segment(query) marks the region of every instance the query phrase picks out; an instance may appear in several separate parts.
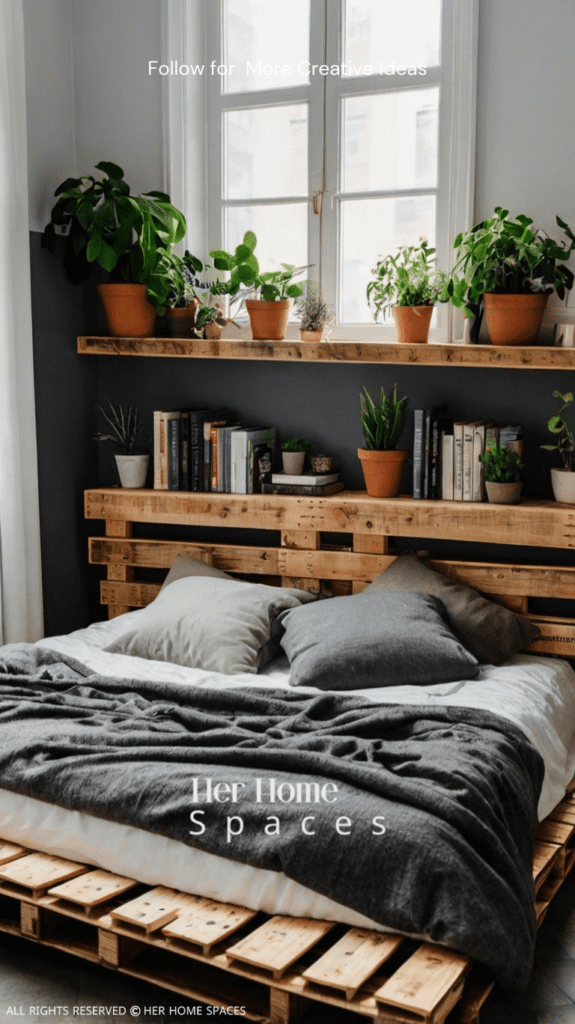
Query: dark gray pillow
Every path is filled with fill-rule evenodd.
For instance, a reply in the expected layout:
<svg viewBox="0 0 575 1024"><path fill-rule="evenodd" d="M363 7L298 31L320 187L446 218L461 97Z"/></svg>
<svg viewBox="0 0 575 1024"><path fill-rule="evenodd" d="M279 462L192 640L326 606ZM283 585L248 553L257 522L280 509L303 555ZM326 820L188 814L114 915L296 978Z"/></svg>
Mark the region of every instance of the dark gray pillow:
<svg viewBox="0 0 575 1024"><path fill-rule="evenodd" d="M479 670L477 660L455 637L440 614L440 603L429 595L413 593L364 593L349 597L339 597L283 612L278 618L284 632L280 642L291 663L290 684L316 687L325 690L349 690L410 684L423 685L477 677Z"/></svg>
<svg viewBox="0 0 575 1024"><path fill-rule="evenodd" d="M405 554L398 557L363 593L399 591L424 593L437 597L445 606L448 622L452 630L467 648L481 662L499 665L520 651L539 635L539 630L529 619L519 615L500 605L488 600L472 588L455 583L429 567L414 554Z"/></svg>

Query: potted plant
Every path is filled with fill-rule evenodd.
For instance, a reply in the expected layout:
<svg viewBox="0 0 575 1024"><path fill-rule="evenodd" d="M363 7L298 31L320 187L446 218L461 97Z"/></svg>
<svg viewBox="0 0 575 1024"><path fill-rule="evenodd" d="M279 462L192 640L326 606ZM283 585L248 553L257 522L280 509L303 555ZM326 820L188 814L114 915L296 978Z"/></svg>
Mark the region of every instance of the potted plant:
<svg viewBox="0 0 575 1024"><path fill-rule="evenodd" d="M394 385L388 398L382 385L379 403L374 403L365 387L360 395L361 411L361 420L366 446L358 449L358 455L361 461L368 495L375 497L396 497L400 492L405 464L409 455L409 450L398 450L396 447L404 425L408 398L397 399L397 384Z"/></svg>
<svg viewBox="0 0 575 1024"><path fill-rule="evenodd" d="M109 282L97 285L103 303L110 334L117 336L150 336L153 332L157 312L163 312L170 289L170 282L165 273L161 259L162 254L183 237L186 229L186 222L182 213L173 207L167 194L155 190L139 196L132 196L121 167L113 163L102 161L95 167L104 174L102 181L90 175L66 179L56 190L57 201L43 235L42 244L52 251L56 248L57 232L65 235L64 264L68 278L75 283L89 279L95 266L101 267L109 277Z"/></svg>
<svg viewBox="0 0 575 1024"><path fill-rule="evenodd" d="M556 501L568 504L575 504L575 471L573 471L573 452L575 448L575 442L573 432L565 415L565 411L574 401L574 397L571 392L564 394L555 389L552 396L562 403L556 414L549 419L548 428L551 433L557 436L557 443L552 445L543 445L542 448L549 451L558 451L561 455L563 463L563 468L552 467L551 472L551 479L554 496Z"/></svg>
<svg viewBox="0 0 575 1024"><path fill-rule="evenodd" d="M484 467L484 478L487 495L489 503L512 504L517 504L520 500L522 485L522 474L523 466L517 453L507 446L495 444L480 455L479 459Z"/></svg>
<svg viewBox="0 0 575 1024"><path fill-rule="evenodd" d="M448 299L445 294L446 278L436 267L435 249L430 248L426 239L422 239L418 245L400 247L397 255L389 255L379 261L371 273L376 276L367 284L367 299L373 305L374 321L379 314L391 310L396 328L398 342L409 344L419 344L428 342L429 329L434 303Z"/></svg>
<svg viewBox="0 0 575 1024"><path fill-rule="evenodd" d="M300 475L303 471L306 455L311 449L311 445L303 439L293 437L282 444L282 461L284 473L292 475Z"/></svg>
<svg viewBox="0 0 575 1024"><path fill-rule="evenodd" d="M297 306L297 310L300 320L300 341L305 342L321 342L323 334L324 327L333 323L334 317L333 309L325 300L318 286L310 282L307 286L305 296Z"/></svg>
<svg viewBox="0 0 575 1024"><path fill-rule="evenodd" d="M283 270L260 273L254 282L254 286L257 298L245 299L246 308L249 316L253 340L285 340L292 300L303 295L303 285L292 283L294 276L304 271L305 267L296 268L294 265L282 263Z"/></svg>
<svg viewBox="0 0 575 1024"><path fill-rule="evenodd" d="M114 448L114 455L120 480L121 486L125 488L141 488L145 487L149 458L149 454L139 451L136 446L137 439L143 429L138 427L138 409L131 407L125 410L120 406L116 409L108 399L109 413L99 405L99 408L112 433L97 432L93 440L110 442Z"/></svg>
<svg viewBox="0 0 575 1024"><path fill-rule="evenodd" d="M217 278L209 284L209 289L213 296L229 296L232 304L244 297L240 289L247 289L247 294L254 284L259 273L259 265L254 253L257 240L255 233L248 230L244 235L242 242L238 245L233 254L221 249L212 250L209 254L213 261L214 269L229 272L230 276L225 281Z"/></svg>
<svg viewBox="0 0 575 1024"><path fill-rule="evenodd" d="M166 300L166 308L164 314L168 320L171 335L182 337L190 335L194 327L197 308L201 305L196 293L196 289L208 287L197 276L204 268L201 261L187 250L182 258L175 253L167 252L163 253L157 269L164 274L170 283L170 290Z"/></svg>
<svg viewBox="0 0 575 1024"><path fill-rule="evenodd" d="M454 306L464 310L466 316L475 316L478 332L484 310L491 344L532 344L536 341L550 294L555 290L561 299L573 284L573 273L565 264L574 246L575 237L568 225L557 216L556 222L565 232L570 242L569 246L555 241L540 229L534 228L532 219L522 214L511 218L508 211L497 206L494 216L478 223L468 231L459 234L455 240L456 264L445 289Z"/></svg>
<svg viewBox="0 0 575 1024"><path fill-rule="evenodd" d="M212 306L205 302L200 302L196 312L195 325L195 335L199 338L213 339L218 340L221 336L223 329L230 320L223 316L221 308L216 305Z"/></svg>

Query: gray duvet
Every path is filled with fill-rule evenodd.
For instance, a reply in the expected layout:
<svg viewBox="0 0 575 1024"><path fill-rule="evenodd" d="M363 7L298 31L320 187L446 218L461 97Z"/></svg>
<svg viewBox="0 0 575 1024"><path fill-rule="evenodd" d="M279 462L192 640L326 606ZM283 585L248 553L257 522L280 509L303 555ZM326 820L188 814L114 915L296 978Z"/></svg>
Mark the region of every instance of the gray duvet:
<svg viewBox="0 0 575 1024"><path fill-rule="evenodd" d="M531 970L535 935L534 896L531 869L537 803L544 770L540 756L516 726L490 713L456 707L376 705L359 698L326 692L314 697L283 691L194 689L185 685L96 677L84 667L49 650L27 645L10 645L0 650L0 787L158 833L222 856L280 872L384 925L446 944L484 963L508 989L525 987Z"/></svg>

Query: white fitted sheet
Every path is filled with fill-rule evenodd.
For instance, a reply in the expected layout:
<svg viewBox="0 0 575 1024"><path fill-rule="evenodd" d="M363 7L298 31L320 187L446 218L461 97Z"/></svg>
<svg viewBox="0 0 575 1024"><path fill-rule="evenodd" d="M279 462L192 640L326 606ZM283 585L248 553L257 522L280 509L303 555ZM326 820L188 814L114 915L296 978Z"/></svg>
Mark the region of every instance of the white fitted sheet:
<svg viewBox="0 0 575 1024"><path fill-rule="evenodd" d="M382 927L277 873L226 860L158 835L0 790L0 834L6 839L39 850L92 864L152 885L163 885L273 913L334 920L352 925ZM424 703L473 707L495 712L516 724L538 749L546 766L538 813L541 821L561 798L575 771L575 674L565 660L520 654L501 667L483 666L478 679L423 687L407 686L351 691L376 703ZM131 679L152 679L186 682L191 686L217 688L252 686L264 689L289 687L289 668L286 658L275 658L260 675L244 674L232 677L102 651L102 647L137 622L137 611L65 636L44 639L39 644L73 657L100 674ZM302 687L298 692L320 692Z"/></svg>

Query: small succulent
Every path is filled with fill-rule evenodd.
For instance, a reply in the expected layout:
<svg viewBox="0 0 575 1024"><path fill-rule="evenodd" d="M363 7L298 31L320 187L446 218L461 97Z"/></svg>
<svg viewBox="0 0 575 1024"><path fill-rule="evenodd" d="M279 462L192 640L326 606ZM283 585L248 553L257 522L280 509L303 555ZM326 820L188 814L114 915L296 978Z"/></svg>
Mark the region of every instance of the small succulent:
<svg viewBox="0 0 575 1024"><path fill-rule="evenodd" d="M138 428L138 407L130 407L126 410L120 406L116 409L108 398L109 414L102 406L98 407L111 429L111 433L98 432L93 438L94 440L111 442L121 454L130 455L135 453L136 440L141 433L143 428Z"/></svg>
<svg viewBox="0 0 575 1024"><path fill-rule="evenodd" d="M311 449L311 444L302 439L293 437L282 444L282 450L290 452L309 452Z"/></svg>
<svg viewBox="0 0 575 1024"><path fill-rule="evenodd" d="M485 479L490 482L504 483L519 482L522 478L523 465L517 453L507 446L497 444L482 453L479 457L485 468Z"/></svg>

